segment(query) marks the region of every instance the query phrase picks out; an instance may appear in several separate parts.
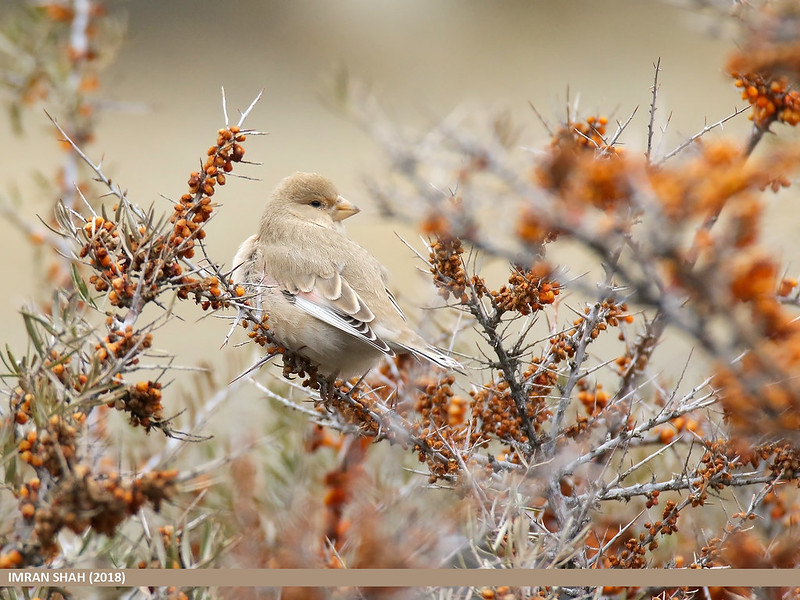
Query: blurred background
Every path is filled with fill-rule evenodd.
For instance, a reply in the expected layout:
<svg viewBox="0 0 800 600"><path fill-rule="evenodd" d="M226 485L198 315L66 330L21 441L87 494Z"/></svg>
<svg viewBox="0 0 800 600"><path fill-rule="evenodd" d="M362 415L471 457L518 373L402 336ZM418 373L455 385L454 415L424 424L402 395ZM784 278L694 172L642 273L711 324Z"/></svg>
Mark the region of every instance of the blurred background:
<svg viewBox="0 0 800 600"><path fill-rule="evenodd" d="M252 233L263 203L277 180L297 170L316 171L333 178L342 193L363 209L348 225L350 233L391 269L395 281L421 286L419 305L430 297L430 284L415 276L416 258L392 233L400 226L381 221L361 182L362 176L379 174L383 163L376 146L358 125L331 107L332 81L343 68L355 79L366 82L398 126L423 129L459 107L506 109L521 130L520 144L535 148L547 143L547 133L528 103L553 124L565 118L567 94L583 116L602 114L623 122L638 106L638 112L623 139L635 153L644 149L655 62L660 58L662 70L656 124L668 126L657 151L666 152L709 122L717 121L741 105L739 93L723 70L735 30L719 26L716 16L694 7L648 0L574 0L570 2L457 0L380 0L221 2L206 0L141 0L109 3L109 10L124 21L125 33L117 57L101 75L97 98L117 104L101 115L96 138L85 150L140 205L170 206L161 196L177 198L185 191L188 174L196 169L223 122L220 88L224 85L230 114L245 108L262 88L265 94L246 124L270 135L247 140L247 159L263 163L239 168L236 172L259 180L234 179L214 197L224 205L207 228L210 255L229 264L239 242ZM52 199L37 188L35 173L51 179L63 159L52 127L39 105L23 116L24 135L13 135L8 119L0 119L7 168L4 188L24 199L20 212L29 220L52 210ZM38 257L22 234L6 221L0 221L0 277L7 282L0 300L1 341L21 351L26 343L19 308L38 294L33 266ZM219 349L228 326L224 321L205 321L213 325L180 329L181 335L158 336L157 345L179 356L180 364L227 360L238 351L234 348ZM788 211L774 237L776 244L790 243L800 218ZM744 114L725 126L725 134L744 139L750 126ZM200 311L181 305L178 312L193 324Z"/></svg>

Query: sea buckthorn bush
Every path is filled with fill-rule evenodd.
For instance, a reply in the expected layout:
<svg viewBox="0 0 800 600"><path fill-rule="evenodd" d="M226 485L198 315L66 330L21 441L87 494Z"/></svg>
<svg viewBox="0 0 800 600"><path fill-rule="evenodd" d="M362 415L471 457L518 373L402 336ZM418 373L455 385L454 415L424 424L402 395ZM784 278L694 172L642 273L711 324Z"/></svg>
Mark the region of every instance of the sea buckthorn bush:
<svg viewBox="0 0 800 600"><path fill-rule="evenodd" d="M490 113L478 133L443 122L424 142L384 134L395 129L357 82L347 81L345 100L388 157L386 172L369 177L369 190L387 217L414 225L428 242L416 252L439 306L428 319L430 341L451 349L465 367L460 374L424 366L407 356L392 357L358 381L324 380L314 365L278 343L247 290L232 283L230 267L207 246L208 227L234 170L254 168L244 159L255 100L237 122L211 128L198 170L175 178L180 194L166 211L127 195L95 159L93 91L121 33L101 4L66 1L31 5L5 39L21 48L36 36L48 37L54 69L7 78L19 112L47 99L54 132L78 181L54 180L61 193L46 229L10 217L38 245L57 249L43 278L51 294L23 312L29 348L3 353L2 460L0 568L73 566L161 568L240 567L390 568L441 567L622 569L739 567L798 568L796 537L800 511L800 286L770 242L765 206L798 176L800 146L785 133L800 122L800 17L790 1L737 7L742 39L727 61L732 97L747 104L667 152L653 151L657 130L651 117L641 152L623 144L629 123L569 112L543 141L525 140L526 153ZM230 340L257 348L259 360L232 380L221 366L197 376L199 403L183 416L179 396L168 384L173 362L156 351L163 324L176 318L172 306L231 319ZM260 440L216 439L196 433L226 398L250 392L271 406L277 426ZM554 589L532 586L428 591L438 598L696 597L698 589ZM109 422L121 414L126 434L156 448L147 461L121 467ZM579 246L598 268L580 277L551 256L561 242ZM753 124L746 139L712 138L711 132L746 112ZM672 338L681 339L683 368L676 382L665 375ZM649 114L658 109L661 65L656 62ZM314 597L358 597L353 590L303 590ZM487 258L506 267L500 278L481 268ZM715 599L730 597L733 591L715 587L702 592ZM776 599L798 596L789 589L775 591ZM169 588L163 597L186 597L184 591ZM404 597L405 591L385 590L385 597Z"/></svg>

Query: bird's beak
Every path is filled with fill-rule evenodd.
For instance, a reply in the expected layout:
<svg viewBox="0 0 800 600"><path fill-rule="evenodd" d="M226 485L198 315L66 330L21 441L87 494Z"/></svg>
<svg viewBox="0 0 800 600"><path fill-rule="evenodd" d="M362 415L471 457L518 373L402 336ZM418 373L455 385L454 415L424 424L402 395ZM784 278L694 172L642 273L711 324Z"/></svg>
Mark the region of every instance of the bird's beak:
<svg viewBox="0 0 800 600"><path fill-rule="evenodd" d="M333 220L339 222L359 212L361 210L346 199L339 195L334 205L335 210L333 216Z"/></svg>

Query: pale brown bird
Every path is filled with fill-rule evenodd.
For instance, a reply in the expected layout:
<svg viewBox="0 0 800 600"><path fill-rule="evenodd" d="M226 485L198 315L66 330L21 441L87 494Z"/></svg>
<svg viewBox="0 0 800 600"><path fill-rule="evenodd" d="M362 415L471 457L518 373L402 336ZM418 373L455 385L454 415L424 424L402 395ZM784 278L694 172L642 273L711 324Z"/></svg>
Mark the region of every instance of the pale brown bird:
<svg viewBox="0 0 800 600"><path fill-rule="evenodd" d="M342 221L360 210L340 195L332 182L326 178L314 173L296 173L281 181L266 204L257 233L246 239L239 248L233 260L233 281L241 284L252 297L251 304L268 315L270 330L277 341L292 351L306 358L327 378L362 376L384 356L408 352L446 369L461 370L459 362L429 344L409 326L394 297L387 287L387 271L370 253L346 235Z"/></svg>

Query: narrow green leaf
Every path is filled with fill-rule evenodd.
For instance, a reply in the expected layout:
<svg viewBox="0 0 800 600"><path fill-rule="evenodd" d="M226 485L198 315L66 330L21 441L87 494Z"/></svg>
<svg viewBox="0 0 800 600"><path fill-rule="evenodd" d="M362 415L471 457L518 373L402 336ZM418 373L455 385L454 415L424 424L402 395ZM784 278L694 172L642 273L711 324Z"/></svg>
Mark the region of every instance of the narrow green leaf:
<svg viewBox="0 0 800 600"><path fill-rule="evenodd" d="M30 342L32 343L38 355L43 356L44 354L44 345L39 333L35 325L35 321L40 321L34 318L30 313L23 313L23 318Z"/></svg>
<svg viewBox="0 0 800 600"><path fill-rule="evenodd" d="M6 354L1 356L4 364L13 375L18 376L20 375L19 365L14 355L11 350L10 346L6 343ZM6 361L6 355L8 358Z"/></svg>
<svg viewBox="0 0 800 600"><path fill-rule="evenodd" d="M73 263L71 266L71 275L74 287L78 293L80 298L91 306L97 309L97 307L93 299L90 295L88 288L85 281L81 276L78 270L77 265Z"/></svg>
<svg viewBox="0 0 800 600"><path fill-rule="evenodd" d="M190 541L190 537L189 532L184 529L183 535L181 536L180 553L182 564L187 568L191 567L194 563L191 547Z"/></svg>

